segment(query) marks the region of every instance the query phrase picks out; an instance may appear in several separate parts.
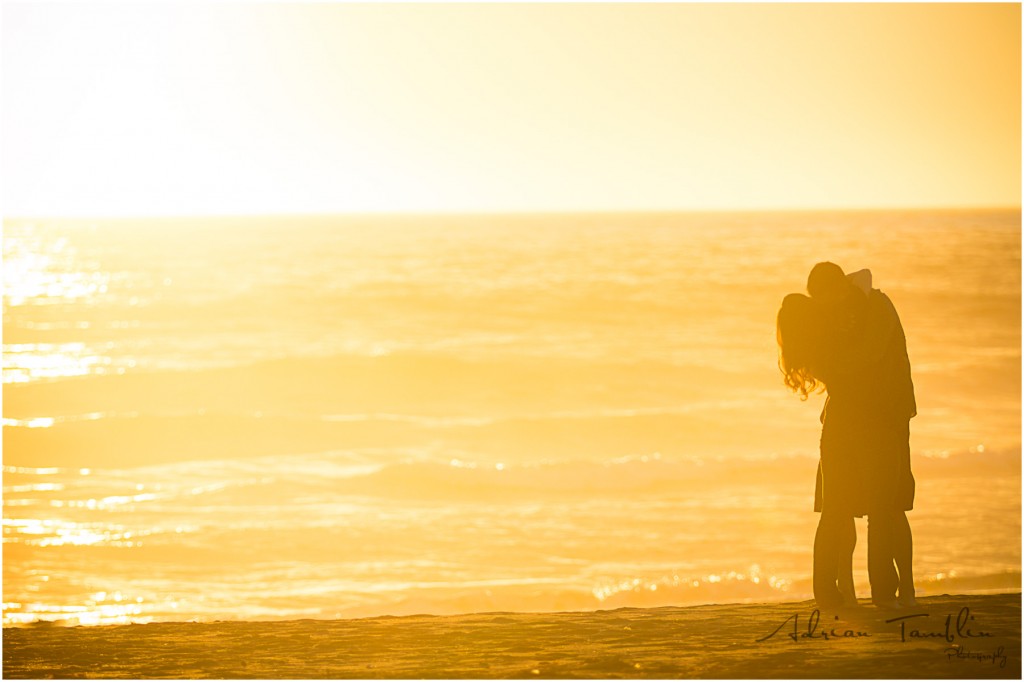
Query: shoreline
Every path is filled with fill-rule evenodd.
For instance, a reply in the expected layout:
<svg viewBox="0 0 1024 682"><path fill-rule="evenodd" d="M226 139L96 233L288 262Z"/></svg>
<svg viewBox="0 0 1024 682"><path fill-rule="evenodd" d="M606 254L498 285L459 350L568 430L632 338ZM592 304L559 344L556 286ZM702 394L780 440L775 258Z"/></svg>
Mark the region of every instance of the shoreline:
<svg viewBox="0 0 1024 682"><path fill-rule="evenodd" d="M450 616L417 615L328 620L176 622L70 627L29 625L3 628L3 675L9 679L74 678L153 679L157 678L368 679L391 678L734 678L1019 678L1021 674L1021 592L924 596L915 608L884 612L862 599L858 608L816 611L814 601L629 608L601 611L546 613L493 612Z"/></svg>

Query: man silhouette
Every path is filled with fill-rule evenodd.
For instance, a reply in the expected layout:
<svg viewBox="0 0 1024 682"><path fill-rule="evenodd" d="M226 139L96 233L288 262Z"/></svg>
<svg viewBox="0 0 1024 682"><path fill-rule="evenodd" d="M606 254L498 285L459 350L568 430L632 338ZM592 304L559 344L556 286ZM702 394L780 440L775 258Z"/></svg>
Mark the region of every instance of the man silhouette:
<svg viewBox="0 0 1024 682"><path fill-rule="evenodd" d="M871 288L871 273L865 269L846 277L838 265L827 261L814 266L808 278L808 294L822 304L831 341L838 350L847 372L863 385L864 401L859 407L861 422L849 455L858 457L864 472L863 495L868 513L868 568L873 603L884 608L913 605L915 601L912 566L912 534L905 512L913 507L915 484L910 468L909 421L917 412L905 335L899 317L890 299L878 289ZM843 547L840 556L852 559L855 531L851 543L845 528L840 538L823 538L821 542L837 542ZM841 591L846 574L852 590L852 568L844 565L837 568ZM827 400L822 416L823 423L829 418ZM816 496L828 492L820 490L821 479ZM820 497L815 506L820 509Z"/></svg>

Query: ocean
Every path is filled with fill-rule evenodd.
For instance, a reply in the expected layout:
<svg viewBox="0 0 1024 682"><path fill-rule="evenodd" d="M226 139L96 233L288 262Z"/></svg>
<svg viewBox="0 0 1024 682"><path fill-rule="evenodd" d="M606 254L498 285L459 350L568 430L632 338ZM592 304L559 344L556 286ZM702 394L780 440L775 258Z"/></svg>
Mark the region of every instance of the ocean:
<svg viewBox="0 0 1024 682"><path fill-rule="evenodd" d="M821 259L872 272L873 283L893 299L906 330L919 411L910 428L917 498L911 513L919 595L1021 589L1021 215L1019 210L186 218L85 220L7 219L3 225L3 623L8 626L47 620L73 625L180 620L289 619L496 611L555 611L809 598L821 394L803 402L782 385L773 325L783 295L804 289L809 269ZM861 597L867 595L866 526L859 520L855 575Z"/></svg>

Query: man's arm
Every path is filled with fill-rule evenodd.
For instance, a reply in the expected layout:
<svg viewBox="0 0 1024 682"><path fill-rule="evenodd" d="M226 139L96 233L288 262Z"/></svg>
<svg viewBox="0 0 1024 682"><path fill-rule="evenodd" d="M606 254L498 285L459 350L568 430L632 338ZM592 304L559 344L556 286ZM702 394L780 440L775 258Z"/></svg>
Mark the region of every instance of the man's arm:
<svg viewBox="0 0 1024 682"><path fill-rule="evenodd" d="M868 296L868 307L865 322L866 326L859 342L852 347L848 359L851 365L861 368L867 368L880 362L889 346L893 341L901 326L896 310L888 296L874 288Z"/></svg>
<svg viewBox="0 0 1024 682"><path fill-rule="evenodd" d="M886 295L877 289L872 289L867 298L866 308L862 322L864 327L857 332L854 339L841 343L830 369L833 373L839 373L846 375L864 372L880 364L887 350L902 328L894 306Z"/></svg>

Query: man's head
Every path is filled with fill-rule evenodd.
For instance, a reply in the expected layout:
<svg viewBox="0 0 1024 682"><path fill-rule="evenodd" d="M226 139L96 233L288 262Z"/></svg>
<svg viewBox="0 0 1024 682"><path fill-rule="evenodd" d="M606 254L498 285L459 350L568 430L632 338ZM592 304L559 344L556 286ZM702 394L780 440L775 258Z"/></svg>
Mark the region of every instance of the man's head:
<svg viewBox="0 0 1024 682"><path fill-rule="evenodd" d="M827 304L836 303L845 299L850 290L850 285L842 269L836 264L829 262L822 262L815 265L810 272L807 283L808 293L815 299Z"/></svg>

